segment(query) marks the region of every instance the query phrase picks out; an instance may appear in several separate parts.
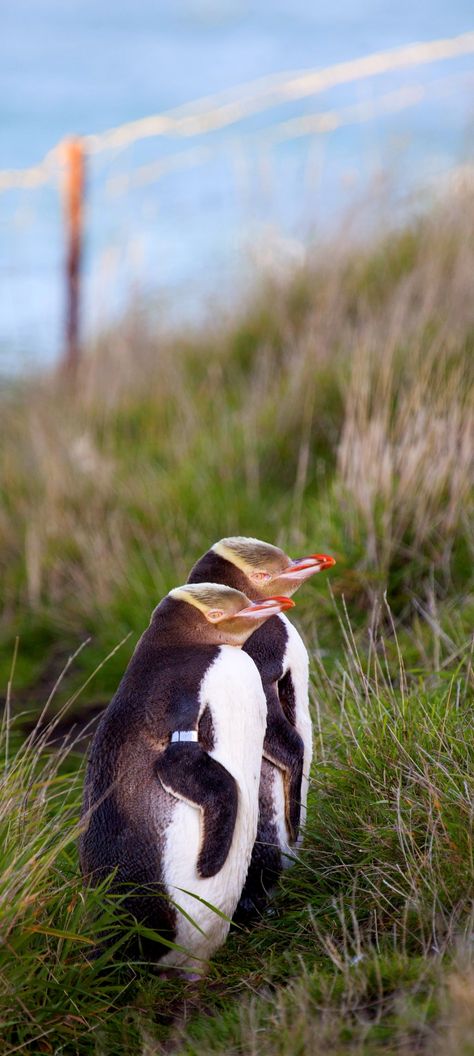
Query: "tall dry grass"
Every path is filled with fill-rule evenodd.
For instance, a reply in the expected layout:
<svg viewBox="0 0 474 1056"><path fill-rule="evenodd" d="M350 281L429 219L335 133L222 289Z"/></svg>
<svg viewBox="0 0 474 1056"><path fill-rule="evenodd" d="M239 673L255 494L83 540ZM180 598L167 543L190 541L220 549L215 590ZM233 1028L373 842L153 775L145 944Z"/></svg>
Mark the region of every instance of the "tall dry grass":
<svg viewBox="0 0 474 1056"><path fill-rule="evenodd" d="M18 626L25 612L46 614L51 625L87 632L115 603L133 574L136 591L144 598L153 579L158 594L180 578L208 541L225 531L254 531L288 545L323 544L384 587L393 566L422 555L422 564L448 566L453 545L461 534L472 548L472 515L474 262L471 200L467 196L369 251L338 253L298 274L285 290L264 288L243 315L192 337L159 336L141 312L91 349L71 392L51 376L21 385L3 398L1 422L0 568L4 603L2 631Z"/></svg>
<svg viewBox="0 0 474 1056"><path fill-rule="evenodd" d="M338 470L350 507L361 519L366 536L366 563L386 570L396 554L415 555L429 546L434 562L448 561L452 543L461 524L468 531L472 508L472 488L474 465L474 391L471 366L468 361L456 362L439 338L428 342L425 348L413 350L411 361L404 364L404 376L401 381L398 345L385 345L383 358L357 349L348 394L344 424L338 450Z"/></svg>

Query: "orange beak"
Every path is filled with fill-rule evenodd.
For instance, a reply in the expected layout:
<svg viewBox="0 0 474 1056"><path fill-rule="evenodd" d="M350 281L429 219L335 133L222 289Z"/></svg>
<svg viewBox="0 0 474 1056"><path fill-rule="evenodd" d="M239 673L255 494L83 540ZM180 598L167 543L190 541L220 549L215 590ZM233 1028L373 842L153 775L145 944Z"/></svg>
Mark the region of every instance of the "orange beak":
<svg viewBox="0 0 474 1056"><path fill-rule="evenodd" d="M278 614L283 611L292 608L295 604L290 598L282 596L275 596L252 604L233 614L232 618L262 619L262 617L267 617Z"/></svg>
<svg viewBox="0 0 474 1056"><path fill-rule="evenodd" d="M329 568L335 565L335 559L330 556L322 554L314 554L292 562L290 566L277 574L275 578L287 578L294 581L302 582L314 574Z"/></svg>

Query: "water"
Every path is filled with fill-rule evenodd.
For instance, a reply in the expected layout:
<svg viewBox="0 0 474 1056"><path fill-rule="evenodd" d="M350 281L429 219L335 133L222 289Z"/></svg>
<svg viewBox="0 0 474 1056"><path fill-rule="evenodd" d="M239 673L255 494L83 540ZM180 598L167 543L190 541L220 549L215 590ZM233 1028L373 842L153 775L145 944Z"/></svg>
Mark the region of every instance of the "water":
<svg viewBox="0 0 474 1056"><path fill-rule="evenodd" d="M170 137L140 142L117 154L100 155L89 165L84 328L94 330L123 309L132 289L160 295L173 318L188 317L225 299L264 255L276 267L301 258L306 242L343 214L350 202L362 200L376 170L385 169L403 193L441 176L470 152L469 125L472 118L472 55L335 88L316 97L278 107L207 137L185 141ZM416 41L453 36L471 29L468 0L387 3L345 0L334 7L295 0L259 0L259 4L218 0L140 0L101 0L18 0L2 10L0 51L1 99L0 169L35 165L64 135L100 131L268 75L323 66ZM0 194L0 362L10 368L31 359L52 360L59 354L62 320L61 266L63 257L61 204L55 187L30 192L17 191ZM273 145L265 140L268 127L297 116L365 104L380 106L380 96L426 84L432 88L415 106L360 122L353 119L329 135L297 138ZM141 186L123 185L139 168L199 147L208 152Z"/></svg>

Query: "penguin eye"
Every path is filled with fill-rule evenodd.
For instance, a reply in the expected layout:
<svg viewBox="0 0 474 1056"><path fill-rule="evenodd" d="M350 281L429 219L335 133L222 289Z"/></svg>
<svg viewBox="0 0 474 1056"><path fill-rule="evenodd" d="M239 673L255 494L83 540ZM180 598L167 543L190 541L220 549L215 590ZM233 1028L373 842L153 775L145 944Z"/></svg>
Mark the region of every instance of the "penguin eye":
<svg viewBox="0 0 474 1056"><path fill-rule="evenodd" d="M214 610L208 610L206 614L206 618L211 622L217 622L225 616L224 611L216 609Z"/></svg>
<svg viewBox="0 0 474 1056"><path fill-rule="evenodd" d="M271 573L267 571L255 571L251 573L251 577L254 581L259 582L268 582L272 577Z"/></svg>

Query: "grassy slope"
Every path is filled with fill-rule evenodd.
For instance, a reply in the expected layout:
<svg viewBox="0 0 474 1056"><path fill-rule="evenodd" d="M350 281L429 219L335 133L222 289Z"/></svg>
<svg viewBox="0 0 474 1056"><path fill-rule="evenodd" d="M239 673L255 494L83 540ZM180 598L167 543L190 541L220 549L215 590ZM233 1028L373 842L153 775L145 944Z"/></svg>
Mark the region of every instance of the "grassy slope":
<svg viewBox="0 0 474 1056"><path fill-rule="evenodd" d="M95 349L73 394L50 379L8 394L2 408L0 548L5 606L1 627L6 687L15 636L21 637L10 705L37 713L70 653L90 637L55 691L50 712L72 697L71 714L108 700L152 607L215 537L238 531L277 541L293 553L327 549L339 558L329 588L322 576L298 598L298 619L312 652L315 749L310 821L302 859L285 878L272 915L250 932L231 936L200 993L136 968L134 976L86 958L98 927L120 930L120 907L112 913L99 894L85 900L77 876L75 843L82 760L66 747L58 757L34 744L15 745L16 720L6 747L9 763L0 797L0 822L5 840L0 912L6 944L0 949L0 1012L7 1051L115 1054L159 1051L280 1054L357 1051L473 1052L472 992L474 977L468 942L473 884L472 573L473 327L471 202L462 201L376 248L299 274L285 290L263 289L243 318L194 339L158 339L140 316ZM94 675L95 669L128 633L130 637Z"/></svg>

